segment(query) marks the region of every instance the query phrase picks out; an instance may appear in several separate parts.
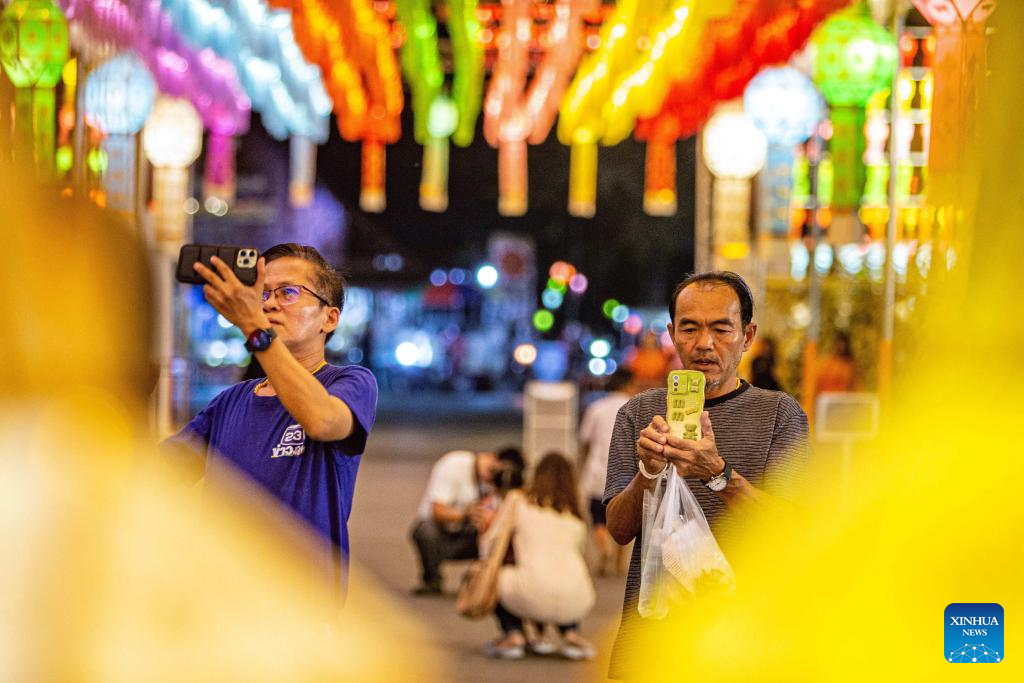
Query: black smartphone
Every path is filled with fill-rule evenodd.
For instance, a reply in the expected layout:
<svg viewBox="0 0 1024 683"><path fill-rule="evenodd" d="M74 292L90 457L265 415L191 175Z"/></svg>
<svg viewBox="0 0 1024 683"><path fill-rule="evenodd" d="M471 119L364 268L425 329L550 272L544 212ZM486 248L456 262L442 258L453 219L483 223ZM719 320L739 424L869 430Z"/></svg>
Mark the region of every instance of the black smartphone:
<svg viewBox="0 0 1024 683"><path fill-rule="evenodd" d="M211 258L216 256L229 266L242 283L250 286L255 284L257 276L256 269L259 252L255 248L218 245L198 244L186 244L181 247L176 273L176 279L180 282L190 284L206 284L206 280L194 269L194 264L198 262L216 272L216 268L212 265Z"/></svg>

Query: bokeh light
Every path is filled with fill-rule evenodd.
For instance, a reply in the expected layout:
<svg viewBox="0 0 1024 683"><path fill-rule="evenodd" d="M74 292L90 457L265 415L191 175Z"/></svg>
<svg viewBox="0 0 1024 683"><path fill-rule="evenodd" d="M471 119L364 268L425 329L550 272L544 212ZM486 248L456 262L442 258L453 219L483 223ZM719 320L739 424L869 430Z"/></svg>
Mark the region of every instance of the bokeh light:
<svg viewBox="0 0 1024 683"><path fill-rule="evenodd" d="M586 276L581 273L578 273L572 277L569 282L569 289L574 293L579 295L585 293L589 284Z"/></svg>
<svg viewBox="0 0 1024 683"><path fill-rule="evenodd" d="M611 352L611 344L606 339L600 338L592 341L589 347L590 354L596 358L605 358Z"/></svg>
<svg viewBox="0 0 1024 683"><path fill-rule="evenodd" d="M527 343L518 345L514 350L513 355L514 360L521 365L526 366L531 365L537 359L537 348L532 344Z"/></svg>
<svg viewBox="0 0 1024 683"><path fill-rule="evenodd" d="M485 289L489 289L493 287L497 284L499 276L497 269L494 266L487 264L480 267L477 271L476 278L479 285Z"/></svg>
<svg viewBox="0 0 1024 683"><path fill-rule="evenodd" d="M549 309L556 309L561 306L564 300L564 295L559 291L551 289L545 289L542 295L542 302L545 307Z"/></svg>
<svg viewBox="0 0 1024 683"><path fill-rule="evenodd" d="M533 324L536 329L541 332L547 332L553 327L554 321L554 315L548 310L542 309L537 311L536 311L533 317Z"/></svg>
<svg viewBox="0 0 1024 683"><path fill-rule="evenodd" d="M602 309L603 315L607 318L611 319L615 310L620 306L620 302L615 299L607 299L602 305Z"/></svg>

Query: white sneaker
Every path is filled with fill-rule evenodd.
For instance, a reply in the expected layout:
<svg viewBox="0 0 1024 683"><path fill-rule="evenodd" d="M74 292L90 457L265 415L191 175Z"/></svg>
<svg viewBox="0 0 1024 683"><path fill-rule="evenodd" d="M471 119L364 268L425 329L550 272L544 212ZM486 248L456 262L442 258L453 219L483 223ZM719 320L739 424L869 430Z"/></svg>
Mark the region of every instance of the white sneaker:
<svg viewBox="0 0 1024 683"><path fill-rule="evenodd" d="M528 644L529 651L537 655L545 656L553 654L559 650L556 644L545 638L535 640L531 641Z"/></svg>
<svg viewBox="0 0 1024 683"><path fill-rule="evenodd" d="M525 658L525 647L522 645L507 645L503 646L499 644L502 641L494 641L485 646L483 653L486 657L490 658L506 660L519 660Z"/></svg>
<svg viewBox="0 0 1024 683"><path fill-rule="evenodd" d="M575 642L563 641L563 645L559 650L559 654L564 658L575 661L590 660L595 658L596 652L595 647L581 637L576 635Z"/></svg>

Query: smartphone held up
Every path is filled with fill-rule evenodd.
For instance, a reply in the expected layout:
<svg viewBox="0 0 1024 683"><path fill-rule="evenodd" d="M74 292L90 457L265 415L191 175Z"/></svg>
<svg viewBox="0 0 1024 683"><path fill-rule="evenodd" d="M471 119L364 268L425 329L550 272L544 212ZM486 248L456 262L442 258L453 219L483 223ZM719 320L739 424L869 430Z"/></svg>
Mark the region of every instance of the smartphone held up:
<svg viewBox="0 0 1024 683"><path fill-rule="evenodd" d="M256 267L260 251L251 247L240 247L220 245L196 244L186 244L181 247L176 272L176 279L181 283L206 285L206 280L195 270L194 264L201 263L212 270L216 271L211 258L215 255L228 265L242 283L249 286L255 284L257 277Z"/></svg>

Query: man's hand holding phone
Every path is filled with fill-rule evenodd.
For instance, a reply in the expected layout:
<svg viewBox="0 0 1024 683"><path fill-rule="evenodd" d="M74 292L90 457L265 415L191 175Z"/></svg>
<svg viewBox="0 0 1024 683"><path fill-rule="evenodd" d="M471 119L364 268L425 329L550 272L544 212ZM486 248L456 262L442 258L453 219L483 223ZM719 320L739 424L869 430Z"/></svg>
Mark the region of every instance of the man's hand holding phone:
<svg viewBox="0 0 1024 683"><path fill-rule="evenodd" d="M199 262L194 263L194 270L208 282L203 287L204 297L223 317L236 326L247 336L256 330L270 328L270 323L263 310L262 294L265 277L265 261L261 256L256 263L256 282L251 286L247 286L241 282L229 266L217 256L210 258L214 269L209 268Z"/></svg>

